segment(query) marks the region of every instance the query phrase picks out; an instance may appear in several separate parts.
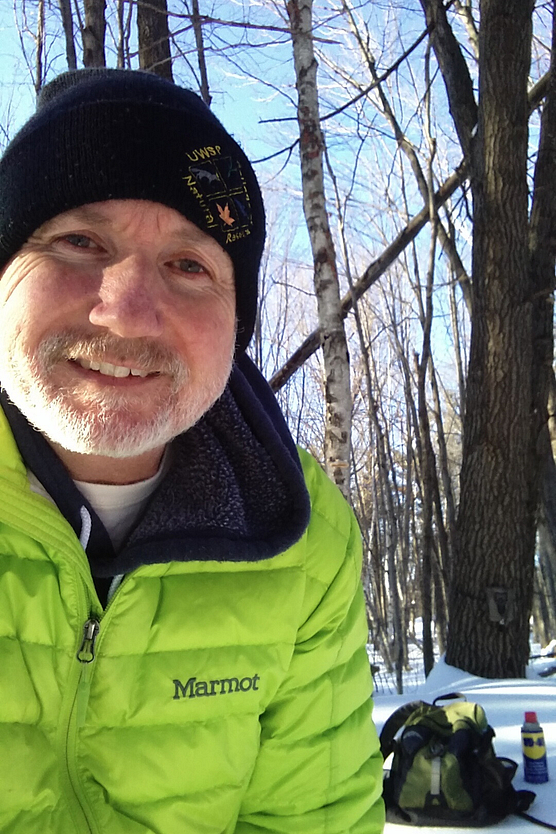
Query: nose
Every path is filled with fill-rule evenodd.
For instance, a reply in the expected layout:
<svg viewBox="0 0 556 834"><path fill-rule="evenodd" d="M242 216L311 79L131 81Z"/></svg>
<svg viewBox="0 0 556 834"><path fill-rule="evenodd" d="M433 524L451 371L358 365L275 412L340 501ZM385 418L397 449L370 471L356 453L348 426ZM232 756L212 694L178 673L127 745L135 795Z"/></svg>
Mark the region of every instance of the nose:
<svg viewBox="0 0 556 834"><path fill-rule="evenodd" d="M89 314L89 319L92 324L106 328L116 335L124 338L153 337L161 335L162 331L159 298L159 289L155 266L136 256L131 256L123 260L105 267L98 293L98 298Z"/></svg>

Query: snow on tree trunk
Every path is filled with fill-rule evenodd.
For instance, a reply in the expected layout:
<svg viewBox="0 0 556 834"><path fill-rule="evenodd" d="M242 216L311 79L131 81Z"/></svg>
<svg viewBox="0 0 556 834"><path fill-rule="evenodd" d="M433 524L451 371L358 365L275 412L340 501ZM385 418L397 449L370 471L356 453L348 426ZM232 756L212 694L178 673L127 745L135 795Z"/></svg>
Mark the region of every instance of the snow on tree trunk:
<svg viewBox="0 0 556 834"><path fill-rule="evenodd" d="M325 466L328 473L347 497L349 493L349 470L351 411L349 360L341 304L335 252L329 224L326 206L323 166L324 140L320 125L317 80L317 62L314 54L312 28L312 2L308 0L291 0L287 5L291 31L298 98L298 115L304 212L311 244L314 268L314 279L324 363L326 410L325 437Z"/></svg>

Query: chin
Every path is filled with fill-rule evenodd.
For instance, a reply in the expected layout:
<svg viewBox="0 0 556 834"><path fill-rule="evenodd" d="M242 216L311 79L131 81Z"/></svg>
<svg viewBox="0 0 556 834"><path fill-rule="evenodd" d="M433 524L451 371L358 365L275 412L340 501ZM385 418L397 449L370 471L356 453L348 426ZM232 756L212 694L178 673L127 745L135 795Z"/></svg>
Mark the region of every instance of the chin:
<svg viewBox="0 0 556 834"><path fill-rule="evenodd" d="M7 374L9 384L5 386L8 394L14 403L34 427L52 443L71 453L121 459L142 455L164 446L175 437L191 428L210 408L221 395L227 383L232 363L225 373L203 381L203 385L186 383L167 392L165 396L158 393L155 400L126 400L121 391L104 392L102 396L98 394L55 387L51 379L45 382L45 374Z"/></svg>
<svg viewBox="0 0 556 834"><path fill-rule="evenodd" d="M91 407L86 410L64 407L60 403L50 402L47 408L42 408L38 414L36 409L27 409L26 416L51 442L72 453L120 459L139 456L164 446L196 424L222 393L219 386L218 397L207 397L206 393L196 402L190 397L186 403L168 402L156 413L150 416L142 416L128 408L99 408Z"/></svg>
<svg viewBox="0 0 556 834"><path fill-rule="evenodd" d="M68 421L57 420L55 424L43 423L37 428L51 441L69 452L85 455L92 455L118 459L139 456L166 445L176 436L189 428L193 423L176 425L173 421L166 419L148 423L136 420L122 419L121 415L113 415L101 422L89 419L76 419Z"/></svg>

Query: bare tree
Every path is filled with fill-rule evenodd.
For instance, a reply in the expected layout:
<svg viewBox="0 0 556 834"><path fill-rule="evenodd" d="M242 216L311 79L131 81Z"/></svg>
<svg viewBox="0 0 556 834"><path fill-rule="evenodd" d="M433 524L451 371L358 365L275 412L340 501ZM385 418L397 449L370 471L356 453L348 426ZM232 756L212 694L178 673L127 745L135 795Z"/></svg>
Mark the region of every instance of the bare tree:
<svg viewBox="0 0 556 834"><path fill-rule="evenodd" d="M141 68L155 73L173 82L172 59L170 49L170 37L169 33L167 0L137 0L137 22L139 49L139 63Z"/></svg>
<svg viewBox="0 0 556 834"><path fill-rule="evenodd" d="M325 447L325 468L347 497L349 494L350 427L351 402L348 353L341 308L336 258L326 207L323 165L324 143L320 122L317 82L317 64L313 48L311 0L290 0L287 6L291 29L298 100L297 112L300 134L300 147L304 211L313 255L315 291L318 304L320 331L325 371L326 422Z"/></svg>
<svg viewBox="0 0 556 834"><path fill-rule="evenodd" d="M73 70L77 68L77 61L75 47L72 10L71 9L71 0L59 0L59 4L65 39L67 65L69 70Z"/></svg>
<svg viewBox="0 0 556 834"><path fill-rule="evenodd" d="M37 10L37 21L35 74L35 89L37 96L42 86L44 77L44 60L45 38L45 4L44 0L39 0Z"/></svg>
<svg viewBox="0 0 556 834"><path fill-rule="evenodd" d="M530 65L533 0L482 0L479 48L479 91L478 130L473 149L474 236L473 255L473 317L464 427L464 443L457 542L452 580L447 661L476 674L495 677L523 676L529 653L529 617L532 603L536 500L531 487L531 423L533 356L527 201L527 127L529 115L527 84Z"/></svg>
<svg viewBox="0 0 556 834"><path fill-rule="evenodd" d="M203 35L198 0L191 0L192 10L191 19L195 35L200 77L200 92L203 99L207 105L210 105L212 99L210 94Z"/></svg>
<svg viewBox="0 0 556 834"><path fill-rule="evenodd" d="M84 12L85 16L84 23L81 33L83 46L83 65L86 67L102 67L106 66L105 49L106 13L106 0L84 0Z"/></svg>

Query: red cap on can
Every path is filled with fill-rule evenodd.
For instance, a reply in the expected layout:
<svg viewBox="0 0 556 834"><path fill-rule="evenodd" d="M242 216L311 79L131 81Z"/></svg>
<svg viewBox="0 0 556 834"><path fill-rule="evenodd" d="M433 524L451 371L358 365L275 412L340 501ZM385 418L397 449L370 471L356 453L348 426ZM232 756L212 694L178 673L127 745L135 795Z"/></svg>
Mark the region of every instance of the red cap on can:
<svg viewBox="0 0 556 834"><path fill-rule="evenodd" d="M526 712L525 713L525 722L528 723L538 723L537 715L536 712L530 711Z"/></svg>

